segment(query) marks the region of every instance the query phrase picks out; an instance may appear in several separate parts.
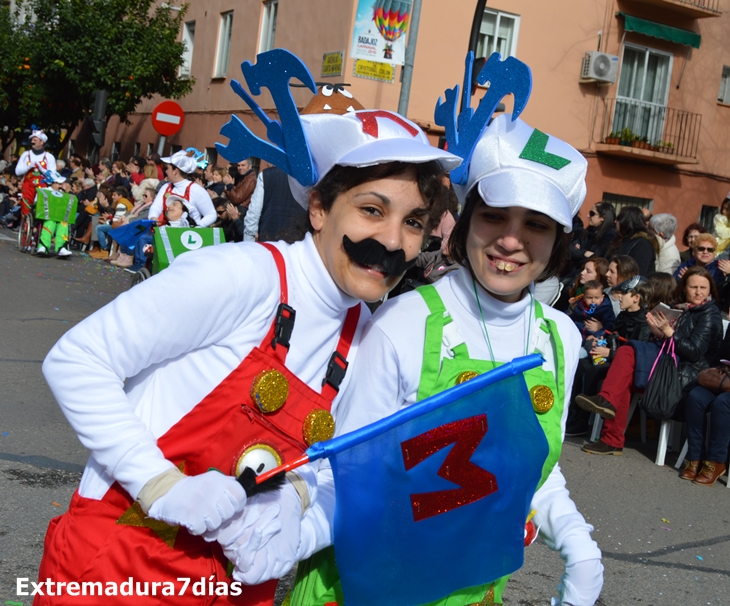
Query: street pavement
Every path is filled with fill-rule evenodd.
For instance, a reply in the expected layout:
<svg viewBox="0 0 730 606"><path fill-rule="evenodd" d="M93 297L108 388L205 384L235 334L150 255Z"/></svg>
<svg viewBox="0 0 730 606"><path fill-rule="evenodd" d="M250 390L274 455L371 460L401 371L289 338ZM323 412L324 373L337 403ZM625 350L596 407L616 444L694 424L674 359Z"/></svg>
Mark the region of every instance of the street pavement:
<svg viewBox="0 0 730 606"><path fill-rule="evenodd" d="M67 260L37 258L19 253L14 244L15 234L0 228L0 389L0 604L31 604L31 597L15 595L17 577L36 578L48 521L66 510L88 455L63 417L41 375L41 363L50 348L62 334L129 287L130 274L82 254ZM568 438L560 462L575 502L596 531L592 535L604 552L605 580L599 606L720 606L730 604L730 494L725 477L710 489L679 480L673 466L659 467L653 464L657 443L655 438L645 443L631 437L622 457L587 455L580 450L582 438ZM514 575L505 592L505 605L548 605L562 574L562 560L539 540L526 550L524 567ZM667 454L667 465L674 465L676 453Z"/></svg>

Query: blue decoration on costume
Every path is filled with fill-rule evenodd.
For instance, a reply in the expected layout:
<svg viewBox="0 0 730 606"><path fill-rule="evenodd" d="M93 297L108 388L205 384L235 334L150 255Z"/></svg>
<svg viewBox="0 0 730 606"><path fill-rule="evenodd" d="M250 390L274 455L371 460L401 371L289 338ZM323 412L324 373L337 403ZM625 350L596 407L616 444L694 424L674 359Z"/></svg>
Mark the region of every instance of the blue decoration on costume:
<svg viewBox="0 0 730 606"><path fill-rule="evenodd" d="M459 85L445 91L445 101L439 98L435 110L435 123L445 128L448 151L463 158L464 162L450 173L451 182L462 185L467 183L470 161L477 143L488 124L499 102L508 94L514 94L514 103L512 121L516 119L524 109L530 96L532 85L531 71L529 66L513 57L509 57L502 62L500 53L493 53L486 62L477 77L477 82L482 85L489 85L488 90L475 112L469 105L469 93L471 89L471 77L474 55L471 50L467 55L465 63L464 91L461 110L457 117Z"/></svg>
<svg viewBox="0 0 730 606"><path fill-rule="evenodd" d="M284 49L275 49L257 55L257 62L254 66L248 60L242 63L241 68L247 84L253 95L260 95L263 86L271 93L281 121L271 120L237 80L231 82L232 88L246 103L265 126L270 143L258 137L235 115L221 129L220 133L230 139L228 146L216 142L217 151L227 160L234 163L251 156L260 158L279 167L305 187L313 185L317 182L318 176L296 106L292 97L289 82L295 77L316 95L317 91L314 79L305 64L292 53Z"/></svg>
<svg viewBox="0 0 730 606"><path fill-rule="evenodd" d="M204 159L205 154L194 147L190 147L185 150L189 155L192 151L192 157L195 159L197 167L204 169L208 166L208 161Z"/></svg>

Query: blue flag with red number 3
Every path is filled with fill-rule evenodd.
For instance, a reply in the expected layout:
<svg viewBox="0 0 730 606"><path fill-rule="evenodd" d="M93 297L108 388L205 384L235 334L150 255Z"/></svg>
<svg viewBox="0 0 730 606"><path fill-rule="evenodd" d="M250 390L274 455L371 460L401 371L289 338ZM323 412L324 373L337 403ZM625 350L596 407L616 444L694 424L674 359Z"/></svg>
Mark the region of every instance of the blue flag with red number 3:
<svg viewBox="0 0 730 606"><path fill-rule="evenodd" d="M346 606L396 606L417 605L440 599L459 589L489 583L522 567L524 556L524 527L548 451L548 443L535 414L522 372L543 362L539 355L526 356L402 410L386 419L330 441L349 440L351 445L323 445L332 464L336 486L335 553Z"/></svg>

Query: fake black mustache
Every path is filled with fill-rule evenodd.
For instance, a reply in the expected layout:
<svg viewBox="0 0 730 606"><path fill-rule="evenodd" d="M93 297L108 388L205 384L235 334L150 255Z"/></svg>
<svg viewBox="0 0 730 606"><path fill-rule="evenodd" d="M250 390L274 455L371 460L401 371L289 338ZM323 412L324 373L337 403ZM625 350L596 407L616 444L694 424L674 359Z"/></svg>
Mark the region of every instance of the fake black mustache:
<svg viewBox="0 0 730 606"><path fill-rule="evenodd" d="M367 266L380 266L389 276L401 276L411 267L416 263L416 258L410 261L405 261L405 252L401 249L393 251L389 251L381 243L376 240L371 238L367 238L357 242L350 240L347 235L343 235L343 248L352 261Z"/></svg>

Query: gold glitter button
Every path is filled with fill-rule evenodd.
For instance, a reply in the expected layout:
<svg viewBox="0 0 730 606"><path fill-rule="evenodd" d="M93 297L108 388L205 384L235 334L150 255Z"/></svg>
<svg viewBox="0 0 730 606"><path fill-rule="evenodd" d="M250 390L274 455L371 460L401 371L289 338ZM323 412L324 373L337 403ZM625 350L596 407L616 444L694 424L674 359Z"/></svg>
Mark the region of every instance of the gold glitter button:
<svg viewBox="0 0 730 606"><path fill-rule="evenodd" d="M335 424L333 417L328 411L321 409L313 409L307 416L303 424L303 436L305 443L309 446L317 442L328 440L334 436Z"/></svg>
<svg viewBox="0 0 730 606"><path fill-rule="evenodd" d="M472 371L465 371L460 373L457 378L455 384L458 385L466 382L480 375L478 372Z"/></svg>
<svg viewBox="0 0 730 606"><path fill-rule="evenodd" d="M276 370L266 370L258 374L254 379L251 388L250 394L253 400L261 411L265 413L271 413L276 411L283 406L288 396L288 382L284 375Z"/></svg>
<svg viewBox="0 0 730 606"><path fill-rule="evenodd" d="M282 458L276 449L267 444L257 443L245 449L238 459L235 468L235 475L240 476L246 466L253 469L258 475L282 465Z"/></svg>
<svg viewBox="0 0 730 606"><path fill-rule="evenodd" d="M554 396L552 390L548 387L544 385L536 385L531 388L529 393L531 398L534 410L539 414L543 414L551 410L554 404Z"/></svg>

